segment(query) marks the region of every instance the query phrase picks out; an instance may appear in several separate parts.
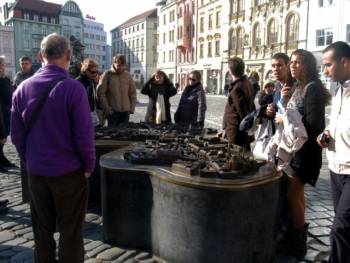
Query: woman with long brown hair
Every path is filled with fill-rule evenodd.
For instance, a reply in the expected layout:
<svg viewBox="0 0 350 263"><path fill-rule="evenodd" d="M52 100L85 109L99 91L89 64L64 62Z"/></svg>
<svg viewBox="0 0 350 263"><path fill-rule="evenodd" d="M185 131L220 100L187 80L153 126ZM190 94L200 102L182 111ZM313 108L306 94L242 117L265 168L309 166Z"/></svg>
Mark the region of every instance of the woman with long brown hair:
<svg viewBox="0 0 350 263"><path fill-rule="evenodd" d="M307 248L307 232L308 226L305 222L305 207L304 186L307 182L314 187L318 178L322 162L322 150L317 143L316 138L324 129L325 125L325 107L330 101L330 95L323 85L318 76L316 60L312 53L302 49L298 49L292 53L289 65L291 76L296 80L293 87L284 87L281 92L282 98L287 108L292 108L297 109L302 116L302 121L307 132L308 139L299 151L297 151L290 164L293 169L294 173L288 175L287 197L291 224L287 233L286 241L284 251L291 255L295 256L300 260L304 258Z"/></svg>

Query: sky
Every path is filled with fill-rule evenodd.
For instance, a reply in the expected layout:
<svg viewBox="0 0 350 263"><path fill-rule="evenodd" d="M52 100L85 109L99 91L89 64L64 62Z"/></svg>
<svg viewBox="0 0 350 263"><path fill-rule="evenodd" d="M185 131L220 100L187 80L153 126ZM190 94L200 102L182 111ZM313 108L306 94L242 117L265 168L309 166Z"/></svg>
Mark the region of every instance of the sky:
<svg viewBox="0 0 350 263"><path fill-rule="evenodd" d="M108 39L107 41L110 45L110 30L116 27L121 24L125 21L134 16L151 9L156 8L156 4L157 0L93 0L74 0L79 6L82 12L84 17L88 14L95 17L97 22L100 22L104 24L104 28L107 33ZM63 4L67 1L65 0L44 0L47 2L51 2Z"/></svg>

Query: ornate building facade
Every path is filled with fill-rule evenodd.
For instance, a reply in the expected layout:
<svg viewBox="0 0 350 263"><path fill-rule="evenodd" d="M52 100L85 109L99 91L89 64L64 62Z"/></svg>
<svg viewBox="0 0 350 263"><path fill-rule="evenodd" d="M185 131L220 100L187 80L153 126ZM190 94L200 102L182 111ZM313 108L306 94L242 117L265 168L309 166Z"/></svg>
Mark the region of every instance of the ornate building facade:
<svg viewBox="0 0 350 263"><path fill-rule="evenodd" d="M0 56L2 56L5 58L6 68L6 73L9 77L13 77L14 76L16 72L15 68L16 64L15 55L14 38L14 34L13 27L7 26L0 26Z"/></svg>
<svg viewBox="0 0 350 263"><path fill-rule="evenodd" d="M228 57L239 56L246 62L246 70L248 74L254 70L259 74L261 81L271 78L271 58L275 53L282 52L289 54L297 48L305 48L307 43L308 5L309 1L301 0L256 0L252 1L236 0L230 0L229 28L228 35L229 39L228 44ZM228 69L223 77L227 79L228 73Z"/></svg>
<svg viewBox="0 0 350 263"><path fill-rule="evenodd" d="M67 38L68 40L72 36L73 36L80 41L83 42L83 29L84 21L82 13L78 5L73 1L67 1L62 7L59 17L59 19L61 26L61 34Z"/></svg>

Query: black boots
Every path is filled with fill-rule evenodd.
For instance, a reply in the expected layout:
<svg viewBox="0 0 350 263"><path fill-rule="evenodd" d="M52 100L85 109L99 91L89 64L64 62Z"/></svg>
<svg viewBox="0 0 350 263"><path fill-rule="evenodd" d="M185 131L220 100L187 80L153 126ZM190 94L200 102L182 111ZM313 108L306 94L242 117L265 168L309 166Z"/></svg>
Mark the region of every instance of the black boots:
<svg viewBox="0 0 350 263"><path fill-rule="evenodd" d="M279 249L281 253L295 257L299 260L303 260L307 252L307 244L308 224L304 224L304 229L294 229L292 228L287 231L287 235L285 240Z"/></svg>
<svg viewBox="0 0 350 263"><path fill-rule="evenodd" d="M6 199L5 200L1 200L0 203L0 215L3 215L7 213L9 209L8 208L7 206L6 206L9 201Z"/></svg>

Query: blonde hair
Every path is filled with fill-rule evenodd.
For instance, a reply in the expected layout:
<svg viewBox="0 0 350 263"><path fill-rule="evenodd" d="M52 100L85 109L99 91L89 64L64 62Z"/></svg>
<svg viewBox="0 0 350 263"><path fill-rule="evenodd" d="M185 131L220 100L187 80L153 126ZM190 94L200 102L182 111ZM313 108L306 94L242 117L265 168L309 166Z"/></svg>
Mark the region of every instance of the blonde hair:
<svg viewBox="0 0 350 263"><path fill-rule="evenodd" d="M93 59L89 58L85 58L83 62L82 61L81 72L84 73L88 70L95 67L98 67L98 63Z"/></svg>

